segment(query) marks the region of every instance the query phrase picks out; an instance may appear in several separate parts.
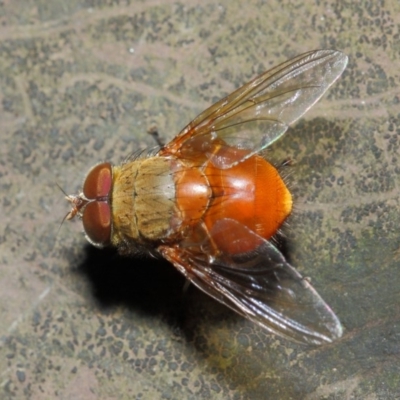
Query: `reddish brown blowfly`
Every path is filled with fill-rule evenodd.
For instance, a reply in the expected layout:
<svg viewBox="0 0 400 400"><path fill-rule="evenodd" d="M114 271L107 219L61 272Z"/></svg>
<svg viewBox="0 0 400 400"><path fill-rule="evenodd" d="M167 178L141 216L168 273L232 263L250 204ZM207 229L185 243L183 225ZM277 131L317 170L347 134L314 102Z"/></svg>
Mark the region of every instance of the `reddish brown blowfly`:
<svg viewBox="0 0 400 400"><path fill-rule="evenodd" d="M97 165L89 171L80 194L67 196L72 208L66 219L71 219L76 215L82 218L85 234L90 243L99 247L113 245L125 254L142 251L160 254L174 265L186 278L215 299L271 332L304 343L319 344L332 341L342 336L342 327L337 317L309 283L286 260L270 240L291 212L292 197L276 168L257 153L264 149L283 135L290 125L312 107L341 74L346 66L348 58L339 51L319 50L302 54L262 74L207 109L186 126L177 136L154 155L138 157L116 167L107 162Z"/></svg>

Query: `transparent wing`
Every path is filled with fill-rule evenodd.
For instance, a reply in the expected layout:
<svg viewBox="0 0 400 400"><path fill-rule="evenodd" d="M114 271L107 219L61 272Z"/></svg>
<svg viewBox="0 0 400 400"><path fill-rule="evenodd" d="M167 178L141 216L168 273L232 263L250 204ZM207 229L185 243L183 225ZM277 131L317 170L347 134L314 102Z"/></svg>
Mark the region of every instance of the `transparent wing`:
<svg viewBox="0 0 400 400"><path fill-rule="evenodd" d="M288 126L302 116L308 109L312 107L341 74L345 68L348 60L347 56L340 52L331 50L317 50L300 55L264 73L216 103L203 112L190 123L168 144L160 151L160 155L171 153L191 154L197 147L199 136L205 136L209 141L220 139L230 146L249 150L248 157L265 148L275 141L287 130ZM227 168L232 165L221 165L220 167Z"/></svg>
<svg viewBox="0 0 400 400"><path fill-rule="evenodd" d="M342 335L342 327L337 317L306 279L301 276L285 259L275 246L237 222L229 219L222 219L216 223L210 235L199 232L197 237L222 237L230 243L238 243L239 248L249 242L256 243L258 247L253 251L234 255L212 249L213 244L205 238L201 244L185 241L175 247L160 247L160 252L184 274L189 280L206 293L248 319L271 332L291 339L301 343L318 345L331 342Z"/></svg>

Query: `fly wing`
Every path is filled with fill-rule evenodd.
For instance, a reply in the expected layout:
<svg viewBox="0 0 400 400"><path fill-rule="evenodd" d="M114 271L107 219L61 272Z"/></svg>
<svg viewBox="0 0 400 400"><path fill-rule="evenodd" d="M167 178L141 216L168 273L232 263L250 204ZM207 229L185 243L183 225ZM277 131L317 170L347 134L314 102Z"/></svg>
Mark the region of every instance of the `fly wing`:
<svg viewBox="0 0 400 400"><path fill-rule="evenodd" d="M275 246L234 220L222 219L215 224L213 230L208 234L199 232L199 237L205 238L201 244L184 241L175 247L160 247L159 251L193 283L207 294L260 326L273 333L301 343L317 345L331 342L342 335L342 327L337 317L306 279L301 276L285 259ZM233 255L223 251L212 251L213 244L206 237L220 236L229 240L230 244L237 242L239 249L250 242L258 244L256 250Z"/></svg>
<svg viewBox="0 0 400 400"><path fill-rule="evenodd" d="M347 56L340 52L331 50L317 50L300 55L262 74L207 109L186 126L175 138L160 151L160 155L180 153L184 156L186 152L191 153L201 135L205 141L221 140L230 146L248 150L247 158L267 147L285 133L289 125L301 117L308 109L312 107L341 74L345 68L348 60ZM232 164L219 166L228 169Z"/></svg>

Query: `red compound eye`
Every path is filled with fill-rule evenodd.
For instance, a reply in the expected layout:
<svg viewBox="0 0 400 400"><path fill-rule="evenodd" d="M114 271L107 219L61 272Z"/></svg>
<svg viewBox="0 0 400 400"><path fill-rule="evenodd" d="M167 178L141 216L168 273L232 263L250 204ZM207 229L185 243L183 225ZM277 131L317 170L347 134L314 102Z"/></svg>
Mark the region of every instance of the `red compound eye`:
<svg viewBox="0 0 400 400"><path fill-rule="evenodd" d="M90 170L85 180L83 187L83 194L90 201L84 209L82 219L85 232L90 242L95 245L102 246L109 244L111 237L111 210L109 202L109 197L112 185L112 168L110 163L103 163L96 166Z"/></svg>
<svg viewBox="0 0 400 400"><path fill-rule="evenodd" d="M109 196L112 184L112 168L110 163L104 163L97 165L90 170L85 180L83 187L83 192L86 198L90 200L94 199L104 198Z"/></svg>
<svg viewBox="0 0 400 400"><path fill-rule="evenodd" d="M108 203L104 201L93 201L88 203L84 210L82 220L84 229L87 236L91 243L98 246L104 246L110 244L111 234L111 212L110 207Z"/></svg>

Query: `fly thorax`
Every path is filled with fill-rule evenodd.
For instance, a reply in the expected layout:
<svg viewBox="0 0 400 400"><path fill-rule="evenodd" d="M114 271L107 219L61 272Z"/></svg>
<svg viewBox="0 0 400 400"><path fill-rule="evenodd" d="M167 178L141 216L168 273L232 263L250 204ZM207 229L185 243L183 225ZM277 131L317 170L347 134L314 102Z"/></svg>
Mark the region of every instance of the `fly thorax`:
<svg viewBox="0 0 400 400"><path fill-rule="evenodd" d="M114 168L113 174L114 180L113 187L112 206L114 233L113 243L116 244L125 239L145 242L162 240L170 235L172 230L170 222L175 216L175 185L169 159L158 157L151 157L146 159L136 160Z"/></svg>

